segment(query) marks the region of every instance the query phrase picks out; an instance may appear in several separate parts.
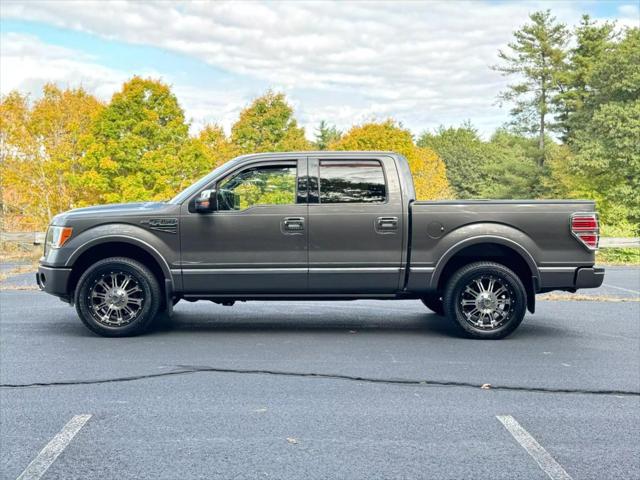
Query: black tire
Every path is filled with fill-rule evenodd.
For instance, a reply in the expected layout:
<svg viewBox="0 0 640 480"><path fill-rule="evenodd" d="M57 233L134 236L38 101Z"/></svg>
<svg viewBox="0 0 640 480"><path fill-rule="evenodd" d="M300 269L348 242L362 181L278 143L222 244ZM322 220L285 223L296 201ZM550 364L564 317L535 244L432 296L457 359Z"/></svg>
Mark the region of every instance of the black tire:
<svg viewBox="0 0 640 480"><path fill-rule="evenodd" d="M422 303L429 309L436 314L440 316L444 316L444 308L443 303L441 298L435 295L429 295L421 299Z"/></svg>
<svg viewBox="0 0 640 480"><path fill-rule="evenodd" d="M113 257L98 261L87 269L79 279L75 292L75 302L76 310L84 325L96 334L107 337L121 337L138 335L146 331L156 317L163 298L159 283L150 269L140 262L124 257ZM111 314L117 311L114 318ZM118 285L125 288L117 289ZM134 285L127 290L130 285Z"/></svg>
<svg viewBox="0 0 640 480"><path fill-rule="evenodd" d="M493 262L476 262L463 267L453 274L446 284L443 299L445 313L465 337L480 339L501 339L512 333L521 323L526 312L527 297L525 288L521 280L512 270L501 264Z"/></svg>

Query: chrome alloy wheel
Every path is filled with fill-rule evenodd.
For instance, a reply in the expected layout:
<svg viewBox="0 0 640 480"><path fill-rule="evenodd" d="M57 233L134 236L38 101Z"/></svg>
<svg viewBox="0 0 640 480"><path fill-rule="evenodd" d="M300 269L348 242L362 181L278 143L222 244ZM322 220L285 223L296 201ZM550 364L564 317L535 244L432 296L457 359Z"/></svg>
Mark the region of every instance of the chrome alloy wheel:
<svg viewBox="0 0 640 480"><path fill-rule="evenodd" d="M512 313L512 299L516 296L509 285L498 277L491 275L482 275L471 280L460 293L460 307L466 321L476 328L487 330L497 329L507 321Z"/></svg>
<svg viewBox="0 0 640 480"><path fill-rule="evenodd" d="M123 272L108 272L101 275L95 282L89 291L88 302L92 316L100 323L107 326L120 327L130 323L141 313L144 299L144 293L139 283L133 275Z"/></svg>

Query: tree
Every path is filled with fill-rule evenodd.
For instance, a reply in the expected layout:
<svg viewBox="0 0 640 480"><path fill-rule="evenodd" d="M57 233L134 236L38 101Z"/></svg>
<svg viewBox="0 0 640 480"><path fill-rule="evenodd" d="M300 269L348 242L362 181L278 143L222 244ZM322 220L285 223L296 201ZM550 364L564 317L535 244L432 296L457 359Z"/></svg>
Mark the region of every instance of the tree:
<svg viewBox="0 0 640 480"><path fill-rule="evenodd" d="M304 129L298 126L293 114L293 109L287 102L284 94L269 91L264 95L257 98L246 108L240 114L238 121L233 125L231 135L232 142L238 149L240 153L249 153L275 151L309 150L311 145L304 135Z"/></svg>
<svg viewBox="0 0 640 480"><path fill-rule="evenodd" d="M30 217L27 221L31 224L34 220L30 214L36 213L31 209L24 213L22 199L28 191L20 181L26 179L29 172L28 161L35 149L34 140L29 130L30 109L27 96L16 91L12 91L0 100L0 189L2 204L1 229L10 229L16 226L16 216L26 213Z"/></svg>
<svg viewBox="0 0 640 480"><path fill-rule="evenodd" d="M409 163L413 176L418 199L441 199L450 197L450 190L446 175L446 168L443 162L433 150L416 146L409 131L400 127L391 120L380 123L370 123L353 127L338 140L328 146L333 150L380 150L397 152L405 156Z"/></svg>
<svg viewBox="0 0 640 480"><path fill-rule="evenodd" d="M583 15L580 25L573 30L576 44L569 52L569 58L566 68L558 73L558 83L559 93L554 99L559 111L559 130L565 142L571 142L573 131L580 128L584 123L589 121L589 115L584 111L586 103L592 92L592 77L595 66L611 51L615 44L615 25L608 22L598 24L592 21L588 15Z"/></svg>
<svg viewBox="0 0 640 480"><path fill-rule="evenodd" d="M238 149L227 137L221 126L215 125L206 125L200 132L197 140L201 143L208 158L212 169L219 166L237 156L238 154Z"/></svg>
<svg viewBox="0 0 640 480"><path fill-rule="evenodd" d="M535 194L535 184L539 171L535 159L528 157L528 145L532 141L504 131L498 131L488 143L479 137L476 129L469 122L458 128L447 128L441 127L434 133L424 133L417 142L419 146L431 148L441 157L446 165L447 178L457 198L532 198Z"/></svg>
<svg viewBox="0 0 640 480"><path fill-rule="evenodd" d="M110 103L97 118L92 131L92 142L83 163L83 171L78 181L90 195L88 203L133 201L138 200L159 200L169 198L178 190L207 169L207 159L203 151L190 144L188 132L189 127L185 120L184 113L169 86L159 81L135 76L124 84L122 90L113 95ZM182 156L186 147L191 156L188 164Z"/></svg>
<svg viewBox="0 0 640 480"><path fill-rule="evenodd" d="M445 163L448 181L451 186L456 198L476 198L480 197L481 184L484 180L477 175L478 168L487 161L486 150L475 129L468 123L459 128L445 128L441 126L435 133L423 133L416 144L420 147L429 148L436 152Z"/></svg>
<svg viewBox="0 0 640 480"><path fill-rule="evenodd" d="M553 97L558 90L557 83L557 73L562 70L566 54L565 49L568 37L568 32L564 24L558 23L548 10L532 13L529 18L531 22L514 33L515 41L508 44L509 51L499 50L499 57L504 63L492 67L506 76L516 76L519 82L510 85L498 96L502 101L514 103L511 113L514 125L518 131L537 135L539 152L544 150L545 135L551 127L548 116L554 113ZM540 154L538 164L543 165L544 156Z"/></svg>
<svg viewBox="0 0 640 480"><path fill-rule="evenodd" d="M492 136L487 145L487 161L481 166L480 173L484 180L481 187L481 195L485 198L503 198L507 199L538 198L545 191L542 182L546 168L539 165L538 160L541 154L546 159L557 146L550 138L546 138L544 144L544 151L540 154L536 139L524 137L505 130L497 130Z"/></svg>
<svg viewBox="0 0 640 480"><path fill-rule="evenodd" d="M572 147L576 153L575 161L572 165L572 172L578 176L583 185L591 190L592 196L600 200L604 219L611 224L623 222L640 225L640 28L627 29L622 40L614 45L610 52L600 58L591 75L591 91L584 103L584 114L588 120L576 127Z"/></svg>
<svg viewBox="0 0 640 480"><path fill-rule="evenodd" d="M27 98L15 92L8 95L2 102L2 153L3 207L7 216L21 216L20 222L24 228L43 228L54 214L71 208L81 201L85 193L73 183L73 178L81 169L82 160L86 153L93 123L103 108L100 102L81 88L62 90L50 83L43 87L42 97L32 105L28 105Z"/></svg>
<svg viewBox="0 0 640 480"><path fill-rule="evenodd" d="M327 150L330 144L340 139L342 132L336 129L335 125L330 126L323 120L322 120L316 130L315 135L316 139L314 143L315 147L319 150Z"/></svg>
<svg viewBox="0 0 640 480"><path fill-rule="evenodd" d="M30 117L30 130L37 140L39 152L36 161L43 164L42 172L44 176L41 183L47 186L51 193L43 195L48 198L51 210L56 213L72 208L84 197L84 192L72 181L81 170L83 158L86 154L94 121L105 107L94 97L81 88L62 90L50 84L43 87L43 97L34 104Z"/></svg>

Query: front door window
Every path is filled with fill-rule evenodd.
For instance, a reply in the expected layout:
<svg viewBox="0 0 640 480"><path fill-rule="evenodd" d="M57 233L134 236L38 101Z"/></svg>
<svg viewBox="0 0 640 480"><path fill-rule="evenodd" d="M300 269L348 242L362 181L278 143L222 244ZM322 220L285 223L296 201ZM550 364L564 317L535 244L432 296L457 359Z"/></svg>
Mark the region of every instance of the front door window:
<svg viewBox="0 0 640 480"><path fill-rule="evenodd" d="M242 210L259 205L287 205L296 203L296 165L262 166L255 167L245 170L222 181L218 187L218 209L223 211L236 210Z"/></svg>

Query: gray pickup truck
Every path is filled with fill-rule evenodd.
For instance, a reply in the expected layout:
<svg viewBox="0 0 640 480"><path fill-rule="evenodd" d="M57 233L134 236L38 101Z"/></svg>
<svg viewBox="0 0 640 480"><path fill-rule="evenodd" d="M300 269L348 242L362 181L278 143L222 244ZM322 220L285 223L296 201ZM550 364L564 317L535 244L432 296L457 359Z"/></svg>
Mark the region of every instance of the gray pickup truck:
<svg viewBox="0 0 640 480"><path fill-rule="evenodd" d="M103 336L124 336L142 333L162 313L170 314L178 300L208 300L224 305L247 300L289 300L420 299L431 310L450 319L465 336L486 339L504 338L518 327L527 311L535 312L535 293L598 287L603 283L604 269L594 267L599 238L598 218L592 201L417 201L407 159L391 152L300 152L245 155L226 163L168 201L97 206L72 210L55 216L47 232L45 249L37 275L39 288L74 305L81 320L92 331Z"/></svg>

